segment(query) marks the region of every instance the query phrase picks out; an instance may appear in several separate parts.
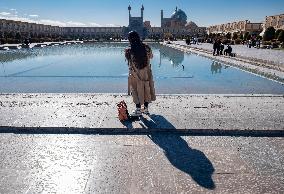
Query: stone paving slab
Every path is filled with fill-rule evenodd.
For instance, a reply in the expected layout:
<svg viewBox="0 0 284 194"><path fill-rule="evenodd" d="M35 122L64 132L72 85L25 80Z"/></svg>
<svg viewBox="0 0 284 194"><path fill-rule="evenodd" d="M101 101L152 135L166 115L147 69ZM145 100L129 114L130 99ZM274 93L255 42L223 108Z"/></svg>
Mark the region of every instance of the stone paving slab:
<svg viewBox="0 0 284 194"><path fill-rule="evenodd" d="M6 194L15 193L125 193L230 193L284 193L284 169L283 138L260 137L210 137L206 136L200 137L182 136L174 134L166 134L156 133L147 135L91 135L41 134L0 134L0 193Z"/></svg>
<svg viewBox="0 0 284 194"><path fill-rule="evenodd" d="M43 133L88 133L107 132L111 133L120 132L139 132L137 133L156 131L172 132L203 133L221 134L225 132L237 133L241 131L243 134L255 132L266 135L268 134L283 135L284 123L284 96L262 95L159 95L154 103L150 104L151 116L144 115L140 120L130 122L122 123L118 120L116 104L124 99L128 105L129 110L133 109L134 105L130 96L118 94L0 94L0 132Z"/></svg>

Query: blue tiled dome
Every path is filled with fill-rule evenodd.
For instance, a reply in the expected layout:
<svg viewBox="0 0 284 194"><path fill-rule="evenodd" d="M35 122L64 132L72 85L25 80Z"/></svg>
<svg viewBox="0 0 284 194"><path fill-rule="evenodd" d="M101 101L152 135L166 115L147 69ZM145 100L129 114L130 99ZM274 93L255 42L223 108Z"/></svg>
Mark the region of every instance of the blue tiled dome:
<svg viewBox="0 0 284 194"><path fill-rule="evenodd" d="M173 13L171 17L172 19L176 19L186 23L187 21L187 16L184 11L183 11L180 9L177 10Z"/></svg>

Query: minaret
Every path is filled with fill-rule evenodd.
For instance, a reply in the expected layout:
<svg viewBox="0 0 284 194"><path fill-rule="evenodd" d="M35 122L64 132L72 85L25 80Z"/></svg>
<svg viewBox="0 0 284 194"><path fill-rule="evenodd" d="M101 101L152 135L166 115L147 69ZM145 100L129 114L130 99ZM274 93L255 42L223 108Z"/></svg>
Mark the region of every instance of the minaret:
<svg viewBox="0 0 284 194"><path fill-rule="evenodd" d="M131 6L129 4L128 8L129 14L129 23L130 25L131 15Z"/></svg>
<svg viewBox="0 0 284 194"><path fill-rule="evenodd" d="M163 27L163 10L161 10L161 27Z"/></svg>
<svg viewBox="0 0 284 194"><path fill-rule="evenodd" d="M141 17L143 22L143 17L144 13L143 15L144 9L144 7L142 3L141 12Z"/></svg>

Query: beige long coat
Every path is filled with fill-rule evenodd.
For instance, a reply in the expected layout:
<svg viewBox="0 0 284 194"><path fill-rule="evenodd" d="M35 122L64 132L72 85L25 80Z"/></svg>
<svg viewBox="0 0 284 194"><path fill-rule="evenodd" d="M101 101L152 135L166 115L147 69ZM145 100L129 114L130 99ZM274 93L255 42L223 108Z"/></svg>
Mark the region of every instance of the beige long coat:
<svg viewBox="0 0 284 194"><path fill-rule="evenodd" d="M147 52L148 60L147 65L145 68L141 69L136 68L135 64L134 63L133 57L131 54L129 61L129 85L131 93L133 98L133 102L136 104L140 104L142 105L146 102L151 103L151 102L156 100L155 90L154 86L154 82L151 68L150 59L153 58L152 52L149 46Z"/></svg>

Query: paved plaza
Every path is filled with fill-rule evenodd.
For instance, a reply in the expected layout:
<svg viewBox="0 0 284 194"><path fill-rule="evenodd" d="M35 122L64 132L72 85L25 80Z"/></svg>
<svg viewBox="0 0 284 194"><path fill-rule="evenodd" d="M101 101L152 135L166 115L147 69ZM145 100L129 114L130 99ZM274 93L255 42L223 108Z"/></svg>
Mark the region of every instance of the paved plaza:
<svg viewBox="0 0 284 194"><path fill-rule="evenodd" d="M175 134L162 134L150 133L146 135L65 135L55 134L51 135L37 134L0 134L0 194L15 193L118 193L245 193L284 193L284 171L283 167L284 155L283 138L253 137L182 136Z"/></svg>
<svg viewBox="0 0 284 194"><path fill-rule="evenodd" d="M280 131L284 129L284 99L283 95L161 95L157 97L157 101L150 105L151 116L144 115L142 121L138 121L122 123L117 119L117 109L116 104L122 100L127 101L129 112L135 108L130 96L118 94L0 94L0 113L1 117L0 124L2 132L6 132L29 131L37 133L60 133L60 130L72 133L84 133L117 131L151 132L153 131L186 132L190 131L218 133L224 131L259 131L272 133Z"/></svg>
<svg viewBox="0 0 284 194"><path fill-rule="evenodd" d="M213 193L222 194L284 194L284 51L281 47L284 42L284 1L234 1L234 3L218 1L138 1L126 2L110 0L106 1L75 0L67 4L59 1L16 1L1 0L0 5L0 194L157 194ZM223 48L221 40L238 42L244 40L251 44L255 42L260 48L269 45L279 49L249 48L245 45L231 45L233 50L227 49L228 55L213 55L213 43L186 44L203 39L205 43L214 40L214 48ZM118 114L118 107L123 110L125 101L129 113L139 114L142 105L142 115L129 117L125 122L118 119L126 115ZM155 95L156 100L148 105Z"/></svg>
<svg viewBox="0 0 284 194"><path fill-rule="evenodd" d="M0 94L0 101L0 133L0 194L15 193L284 193L284 187L284 154L283 150L284 106L283 96L255 95L166 95L158 96L157 101L150 106L151 116L144 116L138 121L122 123L117 120L116 103L122 100L126 101L130 109L134 108L129 96L117 94Z"/></svg>
<svg viewBox="0 0 284 194"><path fill-rule="evenodd" d="M268 63L271 62L280 66L284 68L284 52L283 50L265 49L259 49L252 47L253 48L249 48L245 45L231 45L233 50L233 53L236 53L237 55L253 59L259 59L264 61ZM207 43L199 43L198 45L196 44L191 44L190 47L198 48L207 50L212 52L213 54L213 44ZM176 43L185 45L185 42L183 41L176 41Z"/></svg>
<svg viewBox="0 0 284 194"><path fill-rule="evenodd" d="M129 111L135 108L131 98L123 94L49 94L0 94L0 194L21 193L121 193L262 193L284 193L284 118L284 95L278 95L166 95L157 95L157 101L150 105L151 116L144 115L138 120L121 123L117 117L117 103L124 99L128 105ZM274 73L283 79L283 72L269 69L270 73ZM197 45L206 48L207 44ZM233 59L228 58L229 62L234 63ZM244 64L251 68L252 64Z"/></svg>

